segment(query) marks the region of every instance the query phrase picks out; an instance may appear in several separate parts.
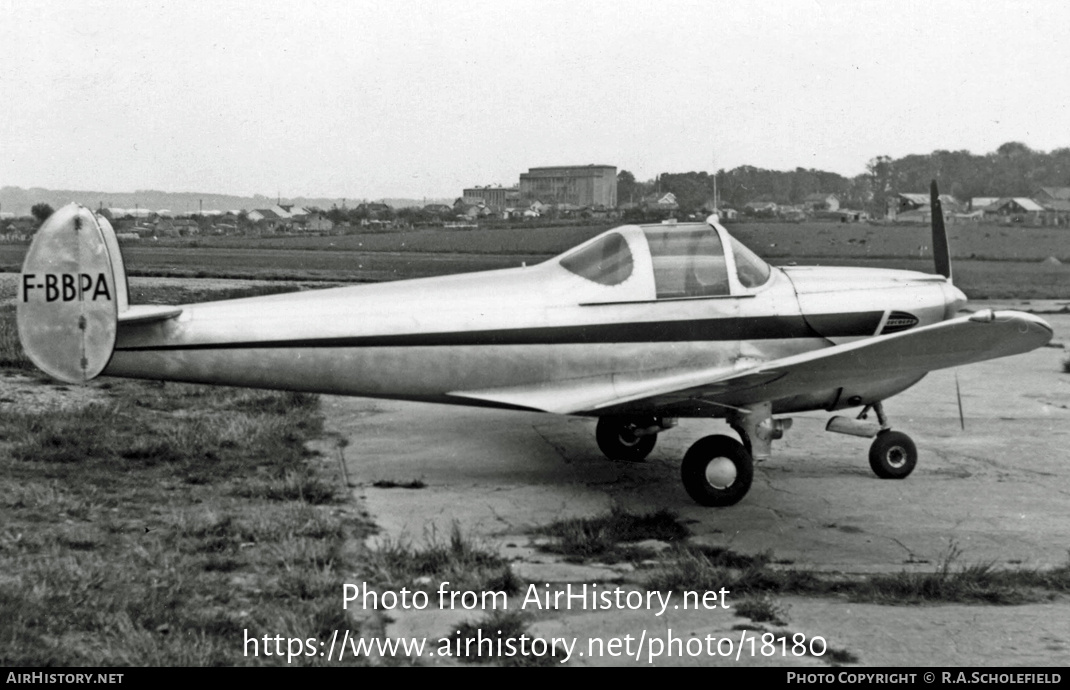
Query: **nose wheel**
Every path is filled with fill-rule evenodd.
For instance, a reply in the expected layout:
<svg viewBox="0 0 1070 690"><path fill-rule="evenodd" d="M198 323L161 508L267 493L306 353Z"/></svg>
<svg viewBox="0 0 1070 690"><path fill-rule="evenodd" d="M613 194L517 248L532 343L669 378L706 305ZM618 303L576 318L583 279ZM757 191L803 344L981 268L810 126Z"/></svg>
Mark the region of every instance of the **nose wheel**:
<svg viewBox="0 0 1070 690"><path fill-rule="evenodd" d="M917 461L917 452L915 444L909 436L901 432L889 430L881 430L870 447L869 456L870 467L878 477L886 479L902 479L908 476L915 468Z"/></svg>
<svg viewBox="0 0 1070 690"><path fill-rule="evenodd" d="M903 479L911 474L917 463L917 450L913 441L907 434L891 429L880 401L865 407L855 420L842 417L834 417L829 420L826 430L838 433L874 438L869 451L869 460L871 468L878 477L885 479ZM876 412L878 424L868 420L868 414L871 409Z"/></svg>

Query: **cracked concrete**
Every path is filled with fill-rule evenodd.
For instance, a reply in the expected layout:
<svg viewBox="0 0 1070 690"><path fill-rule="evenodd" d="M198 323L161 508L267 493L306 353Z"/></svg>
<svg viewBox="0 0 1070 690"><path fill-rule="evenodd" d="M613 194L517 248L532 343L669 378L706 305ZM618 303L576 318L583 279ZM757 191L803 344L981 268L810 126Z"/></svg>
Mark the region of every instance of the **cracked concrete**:
<svg viewBox="0 0 1070 690"><path fill-rule="evenodd" d="M1063 349L1042 348L1028 354L957 369L967 430L960 430L954 370L934 372L910 390L885 403L893 427L911 434L920 450L917 470L906 480L879 480L867 466L868 440L824 432L827 413L800 414L769 460L756 466L753 488L740 504L726 509L701 508L690 501L679 482L679 462L687 448L702 435L731 432L723 421L683 420L678 428L663 434L647 462L622 464L605 461L594 442L594 420L485 409L324 397L329 428L349 441L343 452L352 490L381 528L379 538L420 540L433 533L448 534L454 522L467 534L518 559L517 569L528 581L559 581L560 561L537 552L529 530L562 518L601 515L615 504L636 513L671 508L692 531L695 541L752 553L768 551L799 568L848 573L931 571L955 544L961 551L961 564L992 563L999 567L1050 567L1066 564L1070 547L1070 522L1066 518L1070 478L1070 375L1062 373ZM828 638L829 645L852 652L863 665L1070 664L1070 602L1013 607L852 605L836 600L790 598L790 629ZM648 613L600 614L541 616L539 624L602 636L665 627ZM1070 342L1070 315L1045 315L1056 330L1056 341ZM419 490L373 488L375 481L409 482L417 478L427 485ZM688 619L687 625L697 630L726 625ZM621 659L586 660L581 663L622 663Z"/></svg>

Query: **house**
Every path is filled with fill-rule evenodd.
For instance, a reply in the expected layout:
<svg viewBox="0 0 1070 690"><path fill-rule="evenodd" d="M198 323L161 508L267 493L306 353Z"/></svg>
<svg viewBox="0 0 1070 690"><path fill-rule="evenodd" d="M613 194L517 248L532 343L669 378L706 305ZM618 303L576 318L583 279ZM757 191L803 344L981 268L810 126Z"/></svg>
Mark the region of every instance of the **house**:
<svg viewBox="0 0 1070 690"><path fill-rule="evenodd" d="M818 210L837 211L841 205L837 195L829 193L814 193L806 196L803 201L804 208L811 211Z"/></svg>
<svg viewBox="0 0 1070 690"><path fill-rule="evenodd" d="M1034 200L1023 197L1004 197L984 209L984 217L989 218L998 218L1015 222L1022 222L1028 219L1037 221L1045 209Z"/></svg>
<svg viewBox="0 0 1070 690"><path fill-rule="evenodd" d="M745 204L743 209L754 215L775 215L778 210L778 203L771 201L753 201Z"/></svg>
<svg viewBox="0 0 1070 690"><path fill-rule="evenodd" d="M273 231L277 230L280 226L285 227L286 223L284 219L277 214L273 209L255 209L247 214L248 221L263 230Z"/></svg>
<svg viewBox="0 0 1070 690"><path fill-rule="evenodd" d="M1047 202L1054 201L1070 202L1070 187L1042 187L1031 197L1040 204L1043 205Z"/></svg>
<svg viewBox="0 0 1070 690"><path fill-rule="evenodd" d="M987 207L999 201L1001 197L973 197L969 203L969 211L974 212L981 211Z"/></svg>
<svg viewBox="0 0 1070 690"><path fill-rule="evenodd" d="M282 204L277 204L271 208L281 218L301 222L305 220L309 214L308 210L302 207L291 204L286 205Z"/></svg>
<svg viewBox="0 0 1070 690"><path fill-rule="evenodd" d="M302 224L305 231L318 232L330 232L334 227L334 223L321 213L310 213Z"/></svg>
<svg viewBox="0 0 1070 690"><path fill-rule="evenodd" d="M931 195L927 193L898 193L896 199L898 206L898 212L913 210L923 207L929 207L931 203ZM939 199L944 210L958 211L961 204L958 199L949 194L940 194Z"/></svg>
<svg viewBox="0 0 1070 690"><path fill-rule="evenodd" d="M673 211L679 208L675 194L670 191L665 193L657 193L649 195L643 198L642 206L647 209Z"/></svg>
<svg viewBox="0 0 1070 690"><path fill-rule="evenodd" d="M1035 200L1041 205L1044 210L1040 215L1042 223L1046 225L1065 226L1070 225L1070 200L1050 199L1052 200Z"/></svg>

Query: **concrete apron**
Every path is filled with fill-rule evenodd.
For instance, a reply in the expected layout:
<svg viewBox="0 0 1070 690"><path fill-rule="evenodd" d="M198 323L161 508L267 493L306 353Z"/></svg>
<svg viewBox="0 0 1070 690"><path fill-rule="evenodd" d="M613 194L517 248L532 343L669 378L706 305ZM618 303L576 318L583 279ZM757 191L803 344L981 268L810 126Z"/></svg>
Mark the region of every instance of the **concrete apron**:
<svg viewBox="0 0 1070 690"><path fill-rule="evenodd" d="M1062 374L1061 362L1070 351L1048 347L1020 356L930 374L917 386L885 403L893 428L910 433L919 448L919 466L907 480L880 480L871 473L867 459L869 440L824 432L827 413L797 415L795 427L774 445L774 457L756 468L754 486L740 504L726 509L704 509L691 502L679 482L679 462L688 446L703 435L732 432L721 421L683 420L680 427L662 435L645 463L622 464L605 461L594 442L594 420L472 408L324 397L329 429L347 439L343 454L351 486L381 529L370 541L406 539L417 545L429 539L447 539L454 524L468 537L513 559L515 572L531 583L590 583L632 579L629 566L576 566L539 551L530 530L562 518L600 515L616 504L636 513L671 508L690 527L694 541L728 547L740 553L769 552L794 567L843 573L933 571L953 548L961 551L957 566L990 562L999 567L1048 567L1066 564L1070 537L1066 508L1070 500L1070 375ZM1004 665L1070 662L1070 605L1065 601L1020 607L952 606L899 607L788 597L788 629L808 635L823 635L832 647L852 652L862 664ZM541 613L532 629L550 634L603 637L671 629L701 636L718 631L728 635L742 620L726 613L667 611L661 618L645 611ZM784 658L743 655L739 661L709 656L678 658L571 657L569 664L785 664ZM397 621L389 634L448 635L460 615L392 615ZM1070 344L1070 315L1044 315L1056 329L1054 342ZM425 483L423 489L375 488L375 482L402 484L415 480ZM967 430L960 430L955 388L957 373ZM829 659L808 657L786 659L787 664L827 664Z"/></svg>

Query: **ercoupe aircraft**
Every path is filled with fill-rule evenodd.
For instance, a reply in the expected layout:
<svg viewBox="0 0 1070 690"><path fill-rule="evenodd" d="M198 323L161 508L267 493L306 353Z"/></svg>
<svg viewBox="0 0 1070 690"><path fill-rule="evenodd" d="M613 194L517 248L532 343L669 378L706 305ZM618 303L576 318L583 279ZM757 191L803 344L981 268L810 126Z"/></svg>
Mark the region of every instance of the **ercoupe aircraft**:
<svg viewBox="0 0 1070 690"><path fill-rule="evenodd" d="M953 285L943 218L934 181L932 195L936 275L896 270L816 267L772 267L729 234L713 215L706 223L627 225L607 231L557 257L530 267L177 306L130 306L125 271L116 237L107 220L74 203L55 212L38 233L25 259L17 303L19 333L27 354L44 372L69 383L105 375L496 407L598 417L595 439L610 459L639 461L649 455L659 434L682 417L723 417L740 438L717 434L700 439L684 455L681 474L686 492L702 506L728 506L740 501L751 486L754 460L765 460L792 420L773 417L792 412L863 407L857 418L831 417L827 430L874 438L868 460L878 477L902 479L912 472L918 456L908 435L891 430L881 402L918 382L929 371L1030 351L1050 341L1052 330L1042 319L1021 312L988 310L957 317L967 298Z"/></svg>

